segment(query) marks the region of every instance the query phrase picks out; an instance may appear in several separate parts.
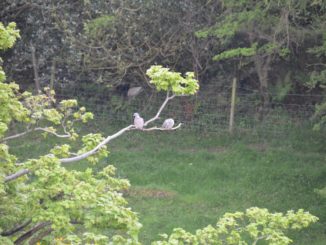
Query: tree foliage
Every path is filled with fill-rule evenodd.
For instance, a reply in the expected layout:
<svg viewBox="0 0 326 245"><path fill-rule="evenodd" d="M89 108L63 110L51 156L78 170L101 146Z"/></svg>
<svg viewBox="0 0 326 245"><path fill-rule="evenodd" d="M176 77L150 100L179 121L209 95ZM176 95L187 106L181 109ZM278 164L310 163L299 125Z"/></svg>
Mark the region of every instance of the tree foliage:
<svg viewBox="0 0 326 245"><path fill-rule="evenodd" d="M276 82L275 71L281 75L279 71L284 65L292 69L293 65L297 63L300 56L307 52L313 52L321 54L324 46L312 47L318 43L316 36L320 37L324 34L325 12L325 4L321 1L295 1L291 0L277 1L254 1L250 0L238 1L229 0L231 1L222 1L220 9L214 24L197 32L197 37L204 38L214 37L217 41L216 48L218 53L212 58L216 61L219 61L228 66L230 65L230 60L241 60L241 68L242 78L254 75L258 80L259 84L258 88L262 99L262 106L269 106L271 99L270 95L274 87L280 86ZM296 78L292 76L288 82L293 89ZM288 73L284 72L281 81L286 79ZM308 63L306 63L304 69L309 72ZM279 98L277 93L274 98ZM299 47L302 51L298 51ZM300 86L304 86L301 82Z"/></svg>
<svg viewBox="0 0 326 245"><path fill-rule="evenodd" d="M12 51L5 53L6 59L5 65L9 81L16 80L25 88L35 80L33 73L38 74L38 79L43 87L55 85L68 95L71 91L65 89L70 86L80 89L80 85L89 88L94 84L100 84L101 89L113 104L119 104L112 109L126 107L125 97L121 96L127 94L128 89L135 86L145 88L145 93L151 93L151 86L146 75L147 68L153 64L159 64L184 73L189 70L195 71L196 78L205 84L212 84L220 92L226 92L240 62L241 66L239 79L243 88L257 94L260 99L256 110L266 114L272 103L286 102L288 93L296 93L324 95L324 91L319 85L310 90L306 85L311 80L320 84L324 79L322 71L325 62L323 37L325 28L325 1L288 0L276 1L231 0L227 1L191 0L174 1L166 0L140 1L142 0L111 1L97 0L93 1L37 0L30 2L13 0L0 2L0 18L5 22L16 21L21 30L21 40ZM311 103L300 99L296 99L298 104ZM36 58L33 63L33 52ZM319 105L323 100L317 100Z"/></svg>
<svg viewBox="0 0 326 245"><path fill-rule="evenodd" d="M198 43L191 27L197 25L207 17L201 14L205 11L212 11L216 5L205 1L172 1L166 0L142 1L138 0L118 1L76 1L72 2L67 0L59 1L49 0L24 3L16 0L9 4L3 3L3 8L0 12L0 16L7 21L17 21L22 28L22 40L14 50L20 55L8 57L9 67L18 68L15 73L10 73L10 77L21 80L19 74L32 80L31 73L32 68L31 59L30 43L34 45L38 63L38 69L41 82L45 86L49 84L52 65L54 61L56 77L59 82L77 84L84 81L101 84L114 88L120 85L145 86L144 82L147 78L145 74L148 67L153 63L162 64L181 71L194 70L197 74L205 69L206 56L210 55L206 41ZM17 15L13 14L17 9L21 10ZM48 40L45 45L44 39Z"/></svg>
<svg viewBox="0 0 326 245"><path fill-rule="evenodd" d="M108 237L98 234L103 229L110 229L119 230L119 236L112 236L113 239L136 244L139 230L141 226L136 215L126 205L127 203L118 191L129 187L129 181L115 177L115 170L114 166L108 166L95 174L90 167L85 171L70 171L61 164L60 158L71 156L71 144L65 144L54 146L47 154L18 163L19 159L10 153L10 148L6 142L12 139L34 131L41 131L45 133L72 140L76 140L78 136L74 129L74 124L78 121L85 123L92 118L92 114L86 111L84 107L78 108L76 100L64 100L57 104L52 90L47 90L37 96L26 92L20 95L18 85L5 83L3 78L0 82L0 101L1 105L0 118L0 177L1 181L0 190L0 210L1 214L0 227L0 238L3 244L21 244L27 240L35 242L52 233L51 238L65 236L65 241L95 241L99 244L108 241ZM76 154L80 154L94 148L103 138L100 134L90 134L82 137L82 146ZM2 29L10 34L0 40L2 49L10 47L18 36L13 24L5 28L1 25ZM22 122L26 130L15 135L5 136L12 121ZM95 163L108 155L108 149L104 145L100 150L88 158L91 163ZM77 237L75 234L76 224L82 225L88 231ZM40 125L49 125L44 128ZM44 234L39 230L47 231Z"/></svg>
<svg viewBox="0 0 326 245"><path fill-rule="evenodd" d="M314 65L316 66L315 70L310 73L310 79L306 82L306 86L310 89L317 89L321 90L323 94L326 94L326 65L323 63L322 63ZM321 128L325 128L326 124L326 97L324 97L322 102L316 105L316 109L314 115L313 114L313 119L315 123L314 128L314 130L320 130ZM313 47L308 50L308 52L322 59L326 59L326 32L324 32L323 35L323 40L321 44L321 45Z"/></svg>
<svg viewBox="0 0 326 245"><path fill-rule="evenodd" d="M155 85L158 91L162 90L165 91L170 91L176 95L194 95L198 91L199 87L197 80L193 77L195 76L193 72L187 72L185 78L182 77L180 73L172 72L167 68L164 68L161 66L153 66L146 71L147 75L151 78L150 83Z"/></svg>
<svg viewBox="0 0 326 245"><path fill-rule="evenodd" d="M16 39L20 37L19 35L19 31L16 29L16 25L14 22L10 22L6 28L3 24L4 23L0 23L0 41L1 47L0 45L0 50L5 50L12 47L16 41Z"/></svg>
<svg viewBox="0 0 326 245"><path fill-rule="evenodd" d="M317 221L317 218L302 210L298 210L297 212L289 211L285 214L281 213L271 213L266 209L262 209L254 207L248 209L244 212L228 213L218 220L215 226L210 225L202 229L197 230L195 234L192 234L180 228L176 228L169 236L167 234L163 234L164 240L154 242L154 245L191 244L195 245L200 244L216 244L220 245L224 244L235 245L257 244L258 241L264 240L268 242L268 244L289 244L293 241L284 234L284 230L299 230L307 226L311 223Z"/></svg>

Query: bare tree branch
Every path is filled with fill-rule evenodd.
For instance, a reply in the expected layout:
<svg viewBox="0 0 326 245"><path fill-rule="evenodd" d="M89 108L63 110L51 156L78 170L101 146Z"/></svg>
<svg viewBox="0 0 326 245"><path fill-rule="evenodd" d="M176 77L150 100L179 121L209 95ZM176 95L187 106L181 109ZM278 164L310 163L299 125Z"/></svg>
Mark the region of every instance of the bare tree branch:
<svg viewBox="0 0 326 245"><path fill-rule="evenodd" d="M9 136L4 138L0 140L0 142L4 142L10 140L21 137L25 135L34 131L42 131L53 135L59 138L68 138L72 136L67 132L66 132L64 127L64 130L66 134L57 134L57 133L47 129L48 128L45 128L37 127L33 129L29 129L24 132Z"/></svg>
<svg viewBox="0 0 326 245"><path fill-rule="evenodd" d="M177 126L169 129L167 128L158 127L146 128L142 130L144 131L153 131L157 130L162 131L168 131L175 130L181 127L182 123L179 123Z"/></svg>
<svg viewBox="0 0 326 245"><path fill-rule="evenodd" d="M13 135L6 137L0 140L0 142L4 142L10 140L21 137L31 132L33 130L27 130L27 131Z"/></svg>
<svg viewBox="0 0 326 245"><path fill-rule="evenodd" d="M120 130L116 133L108 137L94 148L91 150L87 152L80 155L69 158L60 159L61 164L62 163L70 163L82 160L94 154L102 147L108 143L112 140L118 137L127 131L132 130L130 129L135 129L134 125L130 125ZM167 95L165 100L159 109L156 115L155 116L144 123L144 126L148 125L149 123L154 121L158 119L161 113L167 104L169 100L173 99L176 95L169 96L169 92L167 92ZM163 130L167 130L161 128L153 127L155 128L147 129L141 129L144 131ZM175 128L178 128L182 125L180 124Z"/></svg>
<svg viewBox="0 0 326 245"><path fill-rule="evenodd" d="M169 96L169 92L167 92L166 98L164 102L163 103L155 116L144 123L144 127L148 125L150 123L158 119L159 117L159 116L169 101L169 100L173 99L176 95Z"/></svg>
<svg viewBox="0 0 326 245"><path fill-rule="evenodd" d="M35 131L43 131L45 132L53 135L60 138L68 138L72 136L64 129L66 133L67 134L57 134L57 133L47 129L48 128L44 128L38 127L33 130Z"/></svg>

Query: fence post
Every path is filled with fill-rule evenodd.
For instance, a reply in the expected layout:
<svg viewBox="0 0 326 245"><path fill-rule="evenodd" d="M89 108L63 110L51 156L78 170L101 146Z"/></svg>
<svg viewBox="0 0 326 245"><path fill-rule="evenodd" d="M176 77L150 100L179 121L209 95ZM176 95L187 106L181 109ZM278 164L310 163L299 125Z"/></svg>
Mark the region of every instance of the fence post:
<svg viewBox="0 0 326 245"><path fill-rule="evenodd" d="M230 111L229 128L229 132L232 134L234 130L234 115L235 111L236 95L237 78L236 75L233 79L232 84L232 88L231 105Z"/></svg>

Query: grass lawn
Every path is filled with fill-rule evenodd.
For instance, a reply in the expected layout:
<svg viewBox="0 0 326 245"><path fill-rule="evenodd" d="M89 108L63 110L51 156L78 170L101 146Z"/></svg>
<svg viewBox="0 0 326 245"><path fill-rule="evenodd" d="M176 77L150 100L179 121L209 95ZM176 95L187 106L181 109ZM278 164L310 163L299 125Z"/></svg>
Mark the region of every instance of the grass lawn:
<svg viewBox="0 0 326 245"><path fill-rule="evenodd" d="M314 189L326 186L326 142L321 133L315 133L310 131L292 132L276 137L261 138L250 134L230 137L227 133L195 133L184 130L176 132L162 132L140 133L131 132L115 141L110 147L111 153L105 164L112 164L118 167L118 175L131 181L132 189L128 198L131 206L137 211L144 226L141 238L147 243L158 238L157 233L170 233L174 227L181 227L189 231L194 231L209 224L214 224L219 217L226 212L241 211L253 206L268 208L270 211L281 212L291 209L303 208L320 218L320 222L299 233L290 234L297 244L326 244L326 201L314 193Z"/></svg>
<svg viewBox="0 0 326 245"><path fill-rule="evenodd" d="M147 244L159 238L158 233L170 233L174 227L181 227L192 232L209 224L215 224L218 217L226 212L243 211L247 208L255 206L267 208L274 212L285 212L286 210L303 208L320 218L319 222L300 232L294 232L289 236L294 239L294 244L326 244L326 200L314 193L314 189L326 186L326 143L325 136L321 133L312 132L308 130L297 130L271 137L267 135L261 137L253 133L230 136L226 133L196 133L182 129L175 132L129 132L111 143L109 147L111 153L107 159L94 167L101 168L109 163L117 167L118 176L129 179L132 187L127 196L130 206L138 213L143 226L140 240ZM44 144L27 145L23 150L17 150L21 155L34 154L43 150ZM82 169L86 167L85 163L77 163L73 168ZM108 128L103 130L107 134L114 132Z"/></svg>

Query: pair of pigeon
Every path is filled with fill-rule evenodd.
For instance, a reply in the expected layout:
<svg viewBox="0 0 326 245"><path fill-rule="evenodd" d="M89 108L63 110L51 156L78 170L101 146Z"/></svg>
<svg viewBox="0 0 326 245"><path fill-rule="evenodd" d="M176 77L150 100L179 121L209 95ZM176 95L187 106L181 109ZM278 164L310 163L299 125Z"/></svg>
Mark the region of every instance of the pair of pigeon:
<svg viewBox="0 0 326 245"><path fill-rule="evenodd" d="M143 129L144 123L144 119L141 117L140 117L139 113L134 113L134 125L136 129ZM163 122L162 127L163 128L168 129L172 129L174 125L174 120L172 118L168 118L170 119L167 119Z"/></svg>

